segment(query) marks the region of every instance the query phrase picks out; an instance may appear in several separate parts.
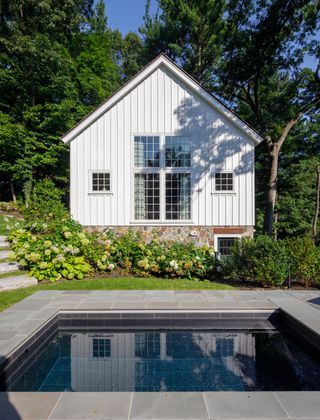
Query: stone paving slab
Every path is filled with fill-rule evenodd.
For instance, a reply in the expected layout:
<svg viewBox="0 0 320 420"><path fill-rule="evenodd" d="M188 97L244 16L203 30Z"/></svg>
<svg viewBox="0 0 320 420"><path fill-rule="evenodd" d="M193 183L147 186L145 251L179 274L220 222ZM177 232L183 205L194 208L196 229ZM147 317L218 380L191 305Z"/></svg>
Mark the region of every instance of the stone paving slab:
<svg viewBox="0 0 320 420"><path fill-rule="evenodd" d="M0 241L0 249L2 248L6 248L10 247L10 243L7 241Z"/></svg>
<svg viewBox="0 0 320 420"><path fill-rule="evenodd" d="M5 420L52 420L137 419L155 419L162 420L187 419L218 420L227 419L239 420L276 419L280 420L291 419L320 419L319 403L320 399L320 392L214 392L210 393L178 392L137 393L123 392L88 392L72 392L68 393L44 392L31 393L27 392L1 392L0 397L0 419Z"/></svg>
<svg viewBox="0 0 320 420"><path fill-rule="evenodd" d="M27 275L22 274L22 275L11 276L3 278L0 278L0 291L17 289L37 285L38 283L37 279L34 278ZM1 294L0 297L1 299Z"/></svg>
<svg viewBox="0 0 320 420"><path fill-rule="evenodd" d="M19 269L19 267L17 263L15 262L4 262L0 263L0 274L10 273L11 272L18 271Z"/></svg>
<svg viewBox="0 0 320 420"><path fill-rule="evenodd" d="M151 392L146 393L142 392L133 394L132 405L129 418L134 419L205 419L209 418L203 394L202 393L186 392L157 393Z"/></svg>
<svg viewBox="0 0 320 420"><path fill-rule="evenodd" d="M283 408L284 408L290 418L301 419L320 419L320 392L293 391L291 392L275 392L274 394Z"/></svg>
<svg viewBox="0 0 320 420"><path fill-rule="evenodd" d="M206 404L208 408L210 418L215 419L243 419L247 420L252 419L286 419L289 417L277 399L272 392L252 392L248 393L242 392L217 392L213 393L204 393Z"/></svg>
<svg viewBox="0 0 320 420"><path fill-rule="evenodd" d="M30 392L12 393L6 393L2 392L0 395L0 419L5 420L44 420L48 418L54 407L61 395L61 393L34 393Z"/></svg>
<svg viewBox="0 0 320 420"><path fill-rule="evenodd" d="M0 259L7 259L10 255L11 253L12 255L12 251L8 250L3 250L1 251L0 249Z"/></svg>
<svg viewBox="0 0 320 420"><path fill-rule="evenodd" d="M78 393L63 393L49 417L50 420L57 420L80 419L87 420L100 419L127 419L128 417L132 395L131 393L88 393L80 392Z"/></svg>

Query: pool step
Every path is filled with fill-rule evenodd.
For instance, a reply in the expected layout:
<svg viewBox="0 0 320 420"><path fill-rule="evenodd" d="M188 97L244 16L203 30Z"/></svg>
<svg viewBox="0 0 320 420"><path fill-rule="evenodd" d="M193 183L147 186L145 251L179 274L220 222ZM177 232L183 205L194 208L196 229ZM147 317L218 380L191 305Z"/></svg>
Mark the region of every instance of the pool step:
<svg viewBox="0 0 320 420"><path fill-rule="evenodd" d="M10 290L22 288L37 285L38 281L34 278L23 274L19 275L2 278L0 278L0 291Z"/></svg>

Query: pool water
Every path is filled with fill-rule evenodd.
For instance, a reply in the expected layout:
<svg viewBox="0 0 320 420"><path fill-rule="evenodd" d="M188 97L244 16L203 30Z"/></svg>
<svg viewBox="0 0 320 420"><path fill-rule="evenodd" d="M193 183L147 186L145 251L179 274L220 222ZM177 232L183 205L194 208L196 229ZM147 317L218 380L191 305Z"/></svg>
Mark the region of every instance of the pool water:
<svg viewBox="0 0 320 420"><path fill-rule="evenodd" d="M320 359L315 355L310 353L289 334L275 330L234 331L182 331L108 332L87 330L75 332L61 331L50 341L41 355L17 381L10 386L11 391L147 391L213 391L320 390Z"/></svg>

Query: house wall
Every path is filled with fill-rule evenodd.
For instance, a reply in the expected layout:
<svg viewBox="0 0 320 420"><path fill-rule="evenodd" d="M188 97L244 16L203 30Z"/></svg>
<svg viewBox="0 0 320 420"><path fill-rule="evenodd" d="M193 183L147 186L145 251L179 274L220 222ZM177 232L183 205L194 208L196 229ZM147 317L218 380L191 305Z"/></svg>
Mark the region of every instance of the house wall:
<svg viewBox="0 0 320 420"><path fill-rule="evenodd" d="M149 242L155 237L165 241L178 241L182 243L187 243L191 242L198 246L207 245L213 247L217 250L217 238L226 237L241 237L245 236L249 237L253 237L254 230L252 226L226 227L198 226L190 226L177 225L173 226L126 226L100 227L86 227L87 231L106 230L111 229L115 234L120 235L126 233L129 229L131 230L140 232L145 240Z"/></svg>
<svg viewBox="0 0 320 420"><path fill-rule="evenodd" d="M84 226L131 226L140 224L133 221L133 190L132 186L133 174L132 170L133 134L173 134L184 133L190 135L193 146L192 159L192 222L177 224L195 226L254 226L254 143L229 121L202 99L166 68L160 67L155 71L101 117L93 123L71 142L71 200L70 204L72 216ZM89 170L111 170L112 194L90 193L89 178ZM213 193L214 171L235 171L235 193ZM164 225L178 225L169 222Z"/></svg>

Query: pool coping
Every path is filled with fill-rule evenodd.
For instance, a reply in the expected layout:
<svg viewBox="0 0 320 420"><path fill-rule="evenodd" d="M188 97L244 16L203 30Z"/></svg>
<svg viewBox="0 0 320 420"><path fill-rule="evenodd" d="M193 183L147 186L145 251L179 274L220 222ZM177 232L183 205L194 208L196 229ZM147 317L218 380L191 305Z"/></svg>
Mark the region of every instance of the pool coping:
<svg viewBox="0 0 320 420"><path fill-rule="evenodd" d="M44 393L6 392L0 393L0 418L45 419L109 418L152 419L179 419L260 418L295 419L320 418L320 391L307 392L303 391L292 392L185 392L173 393L169 392L149 393L137 392ZM100 312L112 314L130 313L181 314L185 312L220 313L242 313L279 310L320 339L320 310L312 303L320 304L320 291L253 291L206 291L47 291L39 292L14 305L0 315L0 356L6 358L27 339L58 313L71 312L75 314Z"/></svg>

